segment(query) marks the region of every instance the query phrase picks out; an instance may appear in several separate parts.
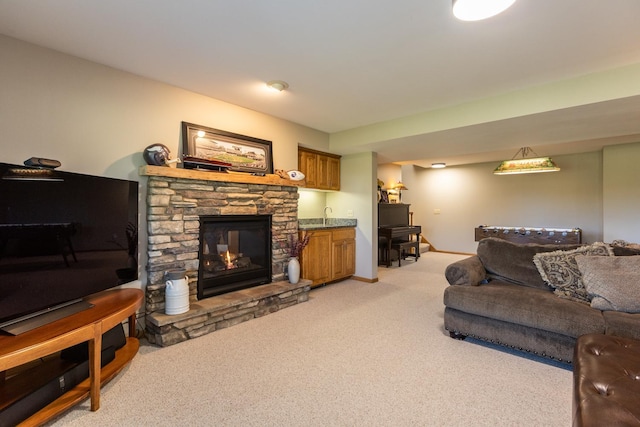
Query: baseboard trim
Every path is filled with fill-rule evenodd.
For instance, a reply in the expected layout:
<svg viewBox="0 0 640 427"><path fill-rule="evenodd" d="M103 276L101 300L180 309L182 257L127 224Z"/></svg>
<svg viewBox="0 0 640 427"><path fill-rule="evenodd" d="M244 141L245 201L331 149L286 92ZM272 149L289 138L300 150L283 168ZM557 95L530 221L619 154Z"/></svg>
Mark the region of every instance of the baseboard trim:
<svg viewBox="0 0 640 427"><path fill-rule="evenodd" d="M433 250L433 249L429 251L432 252L434 252L451 254L458 255L466 255L471 256L476 255L475 253L459 252L453 251L437 250Z"/></svg>
<svg viewBox="0 0 640 427"><path fill-rule="evenodd" d="M358 276L351 276L351 279L358 281L369 283L374 283L378 282L379 279L376 277L372 279L362 277Z"/></svg>

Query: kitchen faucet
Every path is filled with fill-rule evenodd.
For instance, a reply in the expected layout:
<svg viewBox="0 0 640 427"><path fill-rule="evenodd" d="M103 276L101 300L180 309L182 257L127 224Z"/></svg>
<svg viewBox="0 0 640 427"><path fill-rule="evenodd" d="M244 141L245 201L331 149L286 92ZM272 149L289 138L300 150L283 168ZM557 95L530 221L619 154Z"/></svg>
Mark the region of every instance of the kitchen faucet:
<svg viewBox="0 0 640 427"><path fill-rule="evenodd" d="M327 218L327 210L329 210L332 214L332 208L328 206L327 205L324 209L323 214L323 226L326 226Z"/></svg>

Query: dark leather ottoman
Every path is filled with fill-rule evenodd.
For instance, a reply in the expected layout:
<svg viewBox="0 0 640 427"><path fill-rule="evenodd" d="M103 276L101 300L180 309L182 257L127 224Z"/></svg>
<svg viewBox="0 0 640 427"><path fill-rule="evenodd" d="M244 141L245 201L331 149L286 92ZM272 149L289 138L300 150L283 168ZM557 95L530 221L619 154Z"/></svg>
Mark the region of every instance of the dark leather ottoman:
<svg viewBox="0 0 640 427"><path fill-rule="evenodd" d="M573 360L574 393L573 398L573 426L640 426L640 340L600 334L588 334L579 337L576 343Z"/></svg>

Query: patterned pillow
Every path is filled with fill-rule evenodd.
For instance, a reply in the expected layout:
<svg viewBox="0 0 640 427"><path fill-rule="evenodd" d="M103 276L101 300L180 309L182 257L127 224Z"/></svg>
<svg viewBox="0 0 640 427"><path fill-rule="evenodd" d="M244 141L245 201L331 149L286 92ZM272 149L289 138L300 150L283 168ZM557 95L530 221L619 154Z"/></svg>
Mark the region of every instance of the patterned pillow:
<svg viewBox="0 0 640 427"><path fill-rule="evenodd" d="M575 259L575 255L602 256L612 256L612 249L604 243L599 242L591 245L586 245L573 250L565 251L558 251L535 254L533 260L543 280L554 289L554 293L560 297L583 302L589 303L590 301L588 294L581 279L581 274Z"/></svg>
<svg viewBox="0 0 640 427"><path fill-rule="evenodd" d="M575 257L576 262L582 275L582 280L591 299L591 307L601 310L613 310L631 313L640 313L640 256L612 257L592 257L579 255Z"/></svg>

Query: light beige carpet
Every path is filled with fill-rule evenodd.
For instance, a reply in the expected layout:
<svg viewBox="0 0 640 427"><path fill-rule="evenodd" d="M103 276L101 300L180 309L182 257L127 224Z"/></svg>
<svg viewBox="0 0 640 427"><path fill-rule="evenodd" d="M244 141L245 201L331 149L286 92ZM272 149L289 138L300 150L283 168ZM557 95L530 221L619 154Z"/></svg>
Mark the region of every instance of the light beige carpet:
<svg viewBox="0 0 640 427"><path fill-rule="evenodd" d="M84 426L567 426L571 424L572 375L570 371L469 342L452 340L444 330L442 296L446 283L443 274L445 266L463 256L428 252L417 262L408 261L400 268L379 268L379 282L371 284L348 280L313 290L309 301L282 311L167 348L159 348L143 343L140 352L127 369L102 390L101 410L91 413L86 402L55 421L53 425Z"/></svg>

